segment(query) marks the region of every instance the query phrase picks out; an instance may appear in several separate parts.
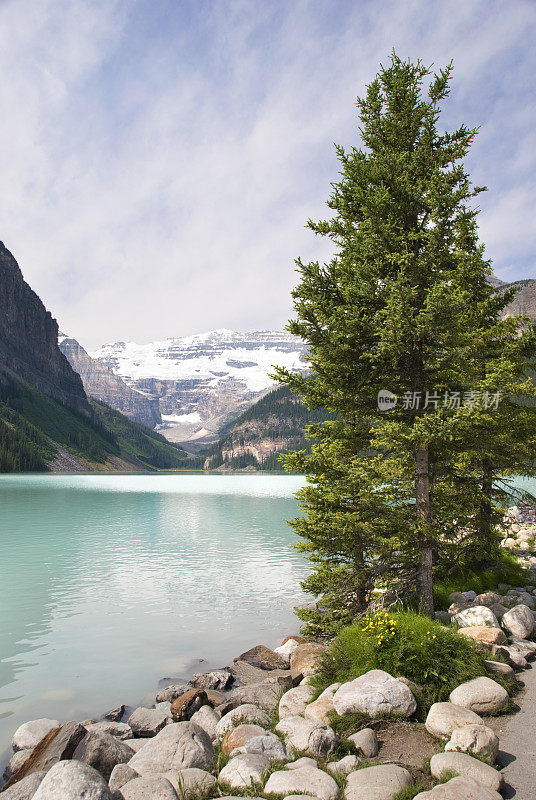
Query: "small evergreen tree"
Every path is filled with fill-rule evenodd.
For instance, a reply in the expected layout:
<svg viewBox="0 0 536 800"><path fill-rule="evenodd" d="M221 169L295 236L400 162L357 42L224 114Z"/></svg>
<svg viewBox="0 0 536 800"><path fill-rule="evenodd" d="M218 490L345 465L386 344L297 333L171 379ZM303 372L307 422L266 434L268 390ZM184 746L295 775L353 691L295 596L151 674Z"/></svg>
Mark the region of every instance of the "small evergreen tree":
<svg viewBox="0 0 536 800"><path fill-rule="evenodd" d="M472 186L462 162L477 132L464 126L449 134L437 130L441 102L448 94L452 64L432 77L425 97L422 86L431 73L422 63L403 62L395 53L357 102L363 149L336 147L342 170L328 202L333 218L307 224L316 234L331 238L337 252L328 264L296 262L301 279L293 294L296 314L288 329L309 344L310 375L297 375L279 368L277 378L303 397L310 408L323 406L339 418L310 428L309 433L316 441L310 455L300 451L285 458L288 469L305 471L309 483L299 495L304 516L292 522L315 569L303 586L321 597L328 614L310 619L311 625L345 622L363 608L378 583L418 602L426 613L433 615L433 565L439 551L458 540L460 528L475 526L475 513L489 495L489 476L508 465L507 453L498 459L492 449L476 443L478 425L487 432L503 429L509 417L519 418L519 405L500 403L497 410L462 402L469 397L493 392L530 391L523 379L524 361L534 341L533 329L518 338L516 321L498 322L499 313L508 300L498 296L488 284L491 269L478 242L474 199L484 188ZM399 403L386 412L376 403L380 389L394 393Z"/></svg>

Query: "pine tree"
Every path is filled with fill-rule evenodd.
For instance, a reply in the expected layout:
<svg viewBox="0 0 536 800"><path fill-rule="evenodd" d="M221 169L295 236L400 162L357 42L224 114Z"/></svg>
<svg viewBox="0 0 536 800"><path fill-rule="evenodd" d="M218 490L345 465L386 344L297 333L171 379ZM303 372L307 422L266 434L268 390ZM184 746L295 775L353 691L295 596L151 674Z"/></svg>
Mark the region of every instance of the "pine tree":
<svg viewBox="0 0 536 800"><path fill-rule="evenodd" d="M327 204L334 213L331 219L307 224L318 235L331 238L336 253L328 264L296 262L301 280L293 294L296 314L288 329L309 344L310 374L300 376L278 369L278 379L303 396L309 407L325 407L340 419L311 427L310 433L316 440L310 455L299 453L287 457L287 468L304 470L309 481L300 498L304 515L292 522L315 568L304 587L320 596L334 623L344 621L363 608L378 582L415 599L426 613L433 614L433 565L439 551L458 540L460 528L474 526L475 509L483 506L485 494L476 476L488 487L490 472L478 473L492 455L475 442L475 424L496 430L504 412L478 408L476 404L453 404L451 400L498 390L528 392L522 374L533 330L518 338L516 322L498 323L503 302L488 284L491 269L478 242L474 199L484 188L473 186L462 163L478 131L462 126L452 133L438 131L440 104L448 96L452 64L431 77L426 95L423 87L431 72L421 62L411 63L393 54L389 66L383 67L358 102L362 148L336 148L342 171ZM378 391L390 391L399 401L386 412L377 406ZM516 416L515 404L508 404L508 415Z"/></svg>

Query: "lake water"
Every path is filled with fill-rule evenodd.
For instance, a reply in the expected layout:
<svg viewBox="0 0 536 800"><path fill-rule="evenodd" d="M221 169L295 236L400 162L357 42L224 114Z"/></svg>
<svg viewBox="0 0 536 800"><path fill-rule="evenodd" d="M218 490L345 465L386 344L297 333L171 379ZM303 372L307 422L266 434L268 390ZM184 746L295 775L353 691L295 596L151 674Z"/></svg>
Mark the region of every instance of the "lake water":
<svg viewBox="0 0 536 800"><path fill-rule="evenodd" d="M304 599L299 584L308 570L301 556L290 547L296 537L285 521L296 515L297 507L293 494L304 483L301 477L270 475L167 475L0 476L0 542L2 558L0 577L0 761L5 760L13 731L22 721L43 717L64 720L97 716L122 703L134 705L148 699L160 678L167 676L188 678L193 672L224 665L253 644L279 645L281 637L299 628L291 607Z"/></svg>

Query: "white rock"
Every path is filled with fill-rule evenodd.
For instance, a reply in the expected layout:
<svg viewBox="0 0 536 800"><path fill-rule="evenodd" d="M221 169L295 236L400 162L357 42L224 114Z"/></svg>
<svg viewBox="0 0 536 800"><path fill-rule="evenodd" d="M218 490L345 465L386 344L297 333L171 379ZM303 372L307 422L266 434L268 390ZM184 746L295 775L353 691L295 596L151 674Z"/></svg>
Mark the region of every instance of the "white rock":
<svg viewBox="0 0 536 800"><path fill-rule="evenodd" d="M334 774L347 775L351 772L356 769L359 763L359 757L352 755L347 755L338 761L332 762L327 765L328 771Z"/></svg>
<svg viewBox="0 0 536 800"><path fill-rule="evenodd" d="M111 794L107 784L98 771L83 762L72 760L62 760L53 765L43 779L32 800L85 800L111 800Z"/></svg>
<svg viewBox="0 0 536 800"><path fill-rule="evenodd" d="M440 702L432 705L428 713L425 723L426 730L434 737L444 739L449 739L455 729L470 725L478 724L483 725L483 721L480 716L470 710L448 702Z"/></svg>
<svg viewBox="0 0 536 800"><path fill-rule="evenodd" d="M534 629L534 616L531 609L526 605L516 605L503 616L501 623L503 628L511 635L522 639L527 639L532 633Z"/></svg>
<svg viewBox="0 0 536 800"><path fill-rule="evenodd" d="M409 687L382 670L372 670L348 683L343 683L335 693L333 699L333 705L339 715L359 712L364 713L373 718L383 714L399 714L406 717L410 716L416 711L417 705L414 697Z"/></svg>
<svg viewBox="0 0 536 800"><path fill-rule="evenodd" d="M169 722L169 716L155 709L143 707L137 707L128 719L128 724L132 730L134 736L145 738L156 736Z"/></svg>
<svg viewBox="0 0 536 800"><path fill-rule="evenodd" d="M373 758L378 754L379 746L377 735L374 729L366 728L347 737L353 743L357 751L361 753L366 758Z"/></svg>
<svg viewBox="0 0 536 800"><path fill-rule="evenodd" d="M132 730L128 724L119 722L115 722L107 720L102 720L98 722L89 724L85 726L88 732L98 732L107 733L121 740L131 739L133 738L133 734Z"/></svg>
<svg viewBox="0 0 536 800"><path fill-rule="evenodd" d="M285 644L278 647L273 650L277 653L290 664L290 658L291 654L298 646L300 643L293 639L289 639Z"/></svg>
<svg viewBox="0 0 536 800"><path fill-rule="evenodd" d="M109 788L112 793L119 789L127 783L139 777L138 773L130 767L128 764L120 763L113 768L109 781Z"/></svg>
<svg viewBox="0 0 536 800"><path fill-rule="evenodd" d="M205 792L215 786L217 782L216 778L208 772L197 768L188 768L181 770L172 770L165 773L161 776L168 780L175 790L181 800L187 800L194 797L199 794Z"/></svg>
<svg viewBox="0 0 536 800"><path fill-rule="evenodd" d="M220 719L216 726L216 733L217 737L223 736L227 730L233 728L237 724L237 720L245 720L249 723L253 723L262 726L267 726L271 723L269 714L256 706L251 704L242 704L231 710Z"/></svg>
<svg viewBox="0 0 536 800"><path fill-rule="evenodd" d="M286 717L297 716L303 714L307 706L311 701L315 693L314 687L307 685L302 685L292 688L283 694L279 702L279 718L282 719Z"/></svg>
<svg viewBox="0 0 536 800"><path fill-rule="evenodd" d="M497 628L500 627L498 620L491 610L486 606L474 606L458 612L453 617L453 621L457 624L459 628L482 626L486 625Z"/></svg>
<svg viewBox="0 0 536 800"><path fill-rule="evenodd" d="M414 800L502 800L502 796L497 792L489 788L469 777L456 777L443 784L439 784L431 790L420 793L415 796Z"/></svg>
<svg viewBox="0 0 536 800"><path fill-rule="evenodd" d="M285 735L287 748L293 750L307 753L314 757L323 758L333 751L337 745L338 739L333 729L326 724L309 720L298 716L294 717L288 717L280 721L275 728L277 732Z"/></svg>
<svg viewBox="0 0 536 800"><path fill-rule="evenodd" d="M334 711L333 700L333 696L341 684L335 683L326 688L319 696L316 700L306 706L304 716L309 719L327 723L329 725L329 714Z"/></svg>
<svg viewBox="0 0 536 800"><path fill-rule="evenodd" d="M268 768L270 763L269 758L263 755L257 754L239 754L230 760L220 772L219 777L220 783L228 784L233 788L245 788L249 787L253 784L258 784L262 783L264 774Z"/></svg>
<svg viewBox="0 0 536 800"><path fill-rule="evenodd" d="M149 739L145 738L141 738L139 739L133 739L125 740L125 744L135 752L137 752L149 743Z"/></svg>
<svg viewBox="0 0 536 800"><path fill-rule="evenodd" d="M436 754L431 758L430 765L432 776L439 779L444 772L452 771L461 776L470 777L493 790L499 792L503 782L502 775L495 769L489 765L464 753L456 752L445 752Z"/></svg>
<svg viewBox="0 0 536 800"><path fill-rule="evenodd" d="M302 757L288 764L283 768L291 770L296 769L300 769L306 767L317 768L318 766L317 761L309 757Z"/></svg>
<svg viewBox="0 0 536 800"><path fill-rule="evenodd" d="M32 749L28 748L26 749L17 751L13 754L5 768L3 775L4 779L7 780L16 772L20 769L32 753Z"/></svg>
<svg viewBox="0 0 536 800"><path fill-rule="evenodd" d="M344 795L345 800L393 800L396 794L411 784L412 780L410 773L405 768L390 764L386 764L360 769L351 773L348 777Z"/></svg>
<svg viewBox="0 0 536 800"><path fill-rule="evenodd" d="M26 777L15 783L10 787L2 792L3 796L2 800L31 800L34 796L39 786L46 774L44 771L41 771L32 773Z"/></svg>
<svg viewBox="0 0 536 800"><path fill-rule="evenodd" d="M134 769L142 776L193 767L204 769L211 766L214 750L211 740L207 733L198 726L190 721L171 724L167 726L153 738L132 757L128 763Z"/></svg>
<svg viewBox="0 0 536 800"><path fill-rule="evenodd" d="M221 718L221 714L210 706L206 705L201 707L198 711L193 714L190 721L202 728L209 735L212 741L216 738L216 727Z"/></svg>
<svg viewBox="0 0 536 800"><path fill-rule="evenodd" d="M507 691L499 684L489 677L482 676L464 683L457 687L450 693L449 698L450 702L454 704L470 710L478 714L488 714L500 711L507 705L509 698Z"/></svg>
<svg viewBox="0 0 536 800"><path fill-rule="evenodd" d="M136 778L123 785L120 790L121 796L126 800L179 800L177 793L169 781L161 775L148 775L148 776Z"/></svg>
<svg viewBox="0 0 536 800"><path fill-rule="evenodd" d="M265 756L271 760L275 759L281 761L288 760L289 756L286 748L278 737L269 731L264 734L250 738L241 749L246 753L256 754L260 754Z"/></svg>
<svg viewBox="0 0 536 800"><path fill-rule="evenodd" d="M484 725L467 725L453 731L450 739L445 746L445 751L461 751L483 756L487 757L494 761L497 756L499 744L499 739L491 728Z"/></svg>
<svg viewBox="0 0 536 800"><path fill-rule="evenodd" d="M33 749L47 733L56 728L60 727L60 721L42 718L24 723L15 731L12 741L12 746L15 751L26 749Z"/></svg>
<svg viewBox="0 0 536 800"><path fill-rule="evenodd" d="M303 767L297 769L277 771L271 774L264 789L265 794L271 793L284 795L291 795L295 793L311 795L320 800L335 800L338 794L339 789L335 780L325 772L313 767Z"/></svg>

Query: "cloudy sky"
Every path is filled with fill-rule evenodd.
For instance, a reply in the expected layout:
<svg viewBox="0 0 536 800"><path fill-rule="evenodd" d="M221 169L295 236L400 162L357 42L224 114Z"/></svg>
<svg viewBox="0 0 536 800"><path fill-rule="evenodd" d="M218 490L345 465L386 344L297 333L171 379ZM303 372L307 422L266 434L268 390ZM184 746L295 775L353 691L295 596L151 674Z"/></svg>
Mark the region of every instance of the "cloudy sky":
<svg viewBox="0 0 536 800"><path fill-rule="evenodd" d="M391 51L440 66L455 59L454 87L443 118L449 128L463 122L482 126L468 165L475 181L490 187L482 201L481 234L498 276L506 280L536 276L534 207L536 176L536 0L205 0L0 0L0 170L0 237L17 258L25 276L64 329L88 347L119 340L143 342L223 327L245 330L283 327L291 312L289 293L296 279L293 258L326 258L326 246L303 227L307 217L324 216L324 204L338 169L332 142L348 145L358 142L354 101Z"/></svg>

